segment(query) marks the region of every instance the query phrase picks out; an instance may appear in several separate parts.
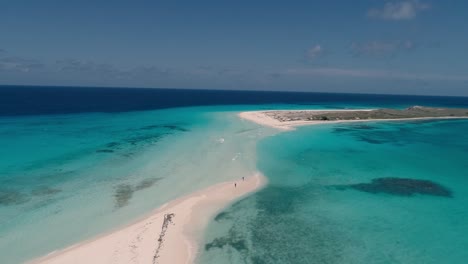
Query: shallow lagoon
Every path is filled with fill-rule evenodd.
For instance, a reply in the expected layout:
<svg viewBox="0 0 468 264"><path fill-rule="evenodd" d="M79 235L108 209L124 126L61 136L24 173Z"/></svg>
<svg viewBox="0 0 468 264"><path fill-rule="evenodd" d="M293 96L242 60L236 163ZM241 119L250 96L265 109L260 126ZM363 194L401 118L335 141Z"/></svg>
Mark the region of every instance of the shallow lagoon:
<svg viewBox="0 0 468 264"><path fill-rule="evenodd" d="M210 231L206 234L204 247L197 263L464 263L468 257L466 250L468 246L468 197L468 121L450 121L397 122L329 125L302 127L295 131L278 134L260 141L258 148L258 167L271 181L265 189L234 204L219 214L212 222Z"/></svg>
<svg viewBox="0 0 468 264"><path fill-rule="evenodd" d="M255 143L259 135L253 129L257 125L241 121L230 109L198 107L136 112L110 113L95 113L22 117L6 117L0 119L0 198L0 251L2 263L19 263L112 230L135 220L171 200L213 184L255 174Z"/></svg>

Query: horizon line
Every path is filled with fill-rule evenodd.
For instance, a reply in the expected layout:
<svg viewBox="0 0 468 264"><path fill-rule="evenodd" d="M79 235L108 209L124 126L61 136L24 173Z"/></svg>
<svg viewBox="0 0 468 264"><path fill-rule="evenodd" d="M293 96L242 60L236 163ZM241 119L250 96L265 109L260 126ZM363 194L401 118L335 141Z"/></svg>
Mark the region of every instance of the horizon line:
<svg viewBox="0 0 468 264"><path fill-rule="evenodd" d="M174 88L162 87L146 87L138 86L140 87L124 86L91 86L69 85L42 85L20 84L0 84L0 88L3 87L39 87L62 88L86 88L109 89L137 89L141 90L145 89L162 90L174 90L217 91L240 92L266 92L289 93L305 93L328 94L339 94L362 95L376 95L399 96L409 96L432 97L447 97L468 98L468 95L450 95L428 94L403 94L383 93L349 92L332 92L314 91L292 90L278 90L256 89L240 89L218 88L184 88L178 87Z"/></svg>

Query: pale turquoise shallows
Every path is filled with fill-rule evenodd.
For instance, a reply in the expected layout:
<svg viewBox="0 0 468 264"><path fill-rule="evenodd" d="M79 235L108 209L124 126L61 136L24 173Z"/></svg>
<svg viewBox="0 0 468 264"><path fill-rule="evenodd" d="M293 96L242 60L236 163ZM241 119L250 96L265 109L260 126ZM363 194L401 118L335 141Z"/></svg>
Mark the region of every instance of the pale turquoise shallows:
<svg viewBox="0 0 468 264"><path fill-rule="evenodd" d="M243 263L261 264L274 263L354 263L444 263L463 264L468 260L468 143L468 121L464 120L449 121L391 122L329 125L302 127L295 131L280 133L262 140L258 146L258 168L269 178L269 185L263 190L234 204L219 214L212 222L197 262L206 264Z"/></svg>
<svg viewBox="0 0 468 264"><path fill-rule="evenodd" d="M328 105L269 105L196 107L149 111L105 114L97 113L0 118L0 251L2 263L20 263L120 227L143 216L172 199L216 183L248 176L260 169L270 181L266 188L224 210L207 228L198 263L465 263L459 261L467 259L468 207L468 164L468 121L455 121L348 124L302 127L295 131L282 133L237 118L237 111L279 108L323 108L358 107L358 105ZM440 192L435 195L395 195L395 180L386 185L370 184L372 179L395 177L430 181L429 189ZM427 182L414 181L410 187L425 189Z"/></svg>
<svg viewBox="0 0 468 264"><path fill-rule="evenodd" d="M0 135L0 247L1 263L19 263L112 230L139 218L165 203L173 199L216 183L255 174L255 143L259 137L256 125L239 119L230 107L194 107L152 111L106 114L92 113L67 115L0 118Z"/></svg>

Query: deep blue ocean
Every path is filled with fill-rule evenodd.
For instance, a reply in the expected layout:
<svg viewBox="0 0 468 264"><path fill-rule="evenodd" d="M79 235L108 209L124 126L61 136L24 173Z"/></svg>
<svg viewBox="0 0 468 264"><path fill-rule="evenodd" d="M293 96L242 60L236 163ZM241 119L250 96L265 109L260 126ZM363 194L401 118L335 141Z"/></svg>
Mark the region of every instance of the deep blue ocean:
<svg viewBox="0 0 468 264"><path fill-rule="evenodd" d="M468 243L468 151L468 120L449 120L406 122L371 122L364 124L333 124L301 127L294 131L281 132L240 119L237 115L241 111L271 109L333 109L390 107L403 108L415 105L468 108L468 97L449 97L285 92L108 88L0 86L0 263L21 263L114 229L130 222L173 199L211 185L262 172L270 181L265 188L227 207L212 220L204 236L196 263L247 263L466 263Z"/></svg>
<svg viewBox="0 0 468 264"><path fill-rule="evenodd" d="M413 96L409 95L383 95L361 94L315 93L293 92L242 91L206 90L178 89L114 88L68 87L20 86L0 86L0 115L4 116L13 115L36 115L59 114L91 112L120 112L150 110L177 107L219 105L258 105L281 104L305 105L310 106L317 105L322 108L334 108L345 105L388 107L399 106L401 107L415 105L457 107L468 107L468 97Z"/></svg>

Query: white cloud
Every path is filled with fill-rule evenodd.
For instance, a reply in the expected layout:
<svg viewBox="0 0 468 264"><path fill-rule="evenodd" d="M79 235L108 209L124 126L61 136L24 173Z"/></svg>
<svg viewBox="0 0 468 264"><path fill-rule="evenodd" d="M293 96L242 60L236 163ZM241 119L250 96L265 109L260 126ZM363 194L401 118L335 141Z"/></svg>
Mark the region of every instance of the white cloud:
<svg viewBox="0 0 468 264"><path fill-rule="evenodd" d="M406 0L408 1L392 2L388 2L381 8L373 8L368 11L368 16L372 18L376 18L386 20L410 20L416 17L419 12L430 8L430 5L424 3L418 0Z"/></svg>
<svg viewBox="0 0 468 264"><path fill-rule="evenodd" d="M311 60L315 59L321 55L323 54L323 48L318 44L315 45L307 50L306 54L307 58Z"/></svg>
<svg viewBox="0 0 468 264"><path fill-rule="evenodd" d="M31 70L35 70L44 68L44 64L37 60L18 57L2 57L4 58L0 58L0 71L9 71L30 72Z"/></svg>
<svg viewBox="0 0 468 264"><path fill-rule="evenodd" d="M381 57L390 55L394 55L401 52L411 50L415 48L415 43L409 40L403 41L373 41L360 43L356 42L351 45L352 53L356 56L362 56Z"/></svg>
<svg viewBox="0 0 468 264"><path fill-rule="evenodd" d="M414 80L437 81L468 81L468 75L453 75L431 74L419 74L399 72L388 71L382 70L360 69L329 68L299 68L297 69L289 69L284 72L285 75L306 76L348 77L367 78L397 79L406 80Z"/></svg>

